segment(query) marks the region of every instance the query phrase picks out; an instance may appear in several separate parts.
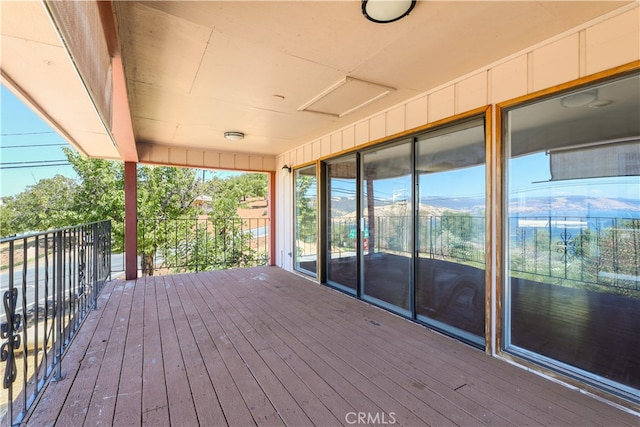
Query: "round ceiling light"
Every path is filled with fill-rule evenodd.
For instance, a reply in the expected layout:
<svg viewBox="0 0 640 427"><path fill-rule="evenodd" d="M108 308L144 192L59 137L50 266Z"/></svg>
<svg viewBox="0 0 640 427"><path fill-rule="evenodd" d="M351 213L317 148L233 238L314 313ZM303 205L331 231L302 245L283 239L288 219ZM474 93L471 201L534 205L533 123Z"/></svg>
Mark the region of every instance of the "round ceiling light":
<svg viewBox="0 0 640 427"><path fill-rule="evenodd" d="M245 135L244 133L236 131L229 131L224 133L224 135L225 139L233 141L238 141L244 139Z"/></svg>
<svg viewBox="0 0 640 427"><path fill-rule="evenodd" d="M598 96L598 89L593 89L582 92L577 93L561 98L560 102L563 107L568 108L575 108L584 106L588 105L597 100Z"/></svg>
<svg viewBox="0 0 640 427"><path fill-rule="evenodd" d="M388 23L396 21L408 15L412 10L416 4L416 0L362 0L362 12L366 18L375 23Z"/></svg>

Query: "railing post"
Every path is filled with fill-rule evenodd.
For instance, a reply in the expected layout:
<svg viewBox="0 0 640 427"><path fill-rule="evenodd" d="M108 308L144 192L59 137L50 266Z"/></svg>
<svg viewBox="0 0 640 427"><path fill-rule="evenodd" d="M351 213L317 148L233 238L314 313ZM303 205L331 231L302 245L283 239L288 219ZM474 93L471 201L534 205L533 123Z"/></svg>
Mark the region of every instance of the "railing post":
<svg viewBox="0 0 640 427"><path fill-rule="evenodd" d="M93 242L93 257L92 261L93 267L92 266L93 272L92 289L93 309L96 310L97 308L97 301L99 276L98 265L99 249L100 247L99 242L100 236L98 230L98 223L94 223L92 226Z"/></svg>
<svg viewBox="0 0 640 427"><path fill-rule="evenodd" d="M3 300L5 312L5 321L1 326L1 338L6 341L2 344L0 352L2 361L5 362L5 368L3 382L3 388L8 390L8 399L7 403L8 417L9 422L13 424L14 413L13 412L13 383L16 379L17 373L14 350L20 348L20 339L19 330L21 322L21 314L15 313L17 302L17 291L14 286L14 241L9 241L9 289L4 292Z"/></svg>
<svg viewBox="0 0 640 427"><path fill-rule="evenodd" d="M56 382L64 379L64 375L62 372L62 364L61 362L63 346L62 333L62 317L63 295L63 284L64 280L63 275L64 248L63 239L63 231L58 231L55 233L56 275L55 279L56 283L56 300L55 304L56 324L56 337L55 344L57 348L57 356L56 370L52 381Z"/></svg>

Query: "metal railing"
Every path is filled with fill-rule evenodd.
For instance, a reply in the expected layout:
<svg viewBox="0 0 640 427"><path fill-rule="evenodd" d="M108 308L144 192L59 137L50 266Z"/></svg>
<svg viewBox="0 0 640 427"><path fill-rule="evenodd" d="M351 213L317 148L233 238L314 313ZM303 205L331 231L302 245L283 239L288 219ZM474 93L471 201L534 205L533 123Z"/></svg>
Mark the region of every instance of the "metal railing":
<svg viewBox="0 0 640 427"><path fill-rule="evenodd" d="M634 292L635 296L640 289L640 219L636 218L552 216L542 217L530 217L519 216L510 218L510 252L509 257L511 275L527 278L543 277L557 284L575 282L617 289L623 292Z"/></svg>
<svg viewBox="0 0 640 427"><path fill-rule="evenodd" d="M485 218L476 216L429 216L423 215L418 218L417 248L420 257L439 259L444 259L481 264L485 263ZM374 226L370 228L368 219L364 223L364 247L365 253L374 252L387 252L411 256L413 236L413 218L409 216L379 216L375 218ZM342 253L353 254L356 248L356 228L357 222L355 217L339 217L331 220L329 226L332 249L335 253L331 257L340 257Z"/></svg>
<svg viewBox="0 0 640 427"><path fill-rule="evenodd" d="M0 350L4 392L0 401L0 416L4 425L20 423L48 379L59 380L64 377L61 360L62 355L88 312L96 307L99 293L106 280L110 278L111 246L111 223L106 221L15 237L0 239L0 252L2 263L0 287L3 297L4 308L0 316L2 344Z"/></svg>
<svg viewBox="0 0 640 427"><path fill-rule="evenodd" d="M140 268L143 274L155 274L159 271L176 272L192 272L264 265L268 264L269 250L269 218L254 218L250 219L230 218L214 219L213 218L195 218L165 219L159 218L138 218L138 251L140 255Z"/></svg>

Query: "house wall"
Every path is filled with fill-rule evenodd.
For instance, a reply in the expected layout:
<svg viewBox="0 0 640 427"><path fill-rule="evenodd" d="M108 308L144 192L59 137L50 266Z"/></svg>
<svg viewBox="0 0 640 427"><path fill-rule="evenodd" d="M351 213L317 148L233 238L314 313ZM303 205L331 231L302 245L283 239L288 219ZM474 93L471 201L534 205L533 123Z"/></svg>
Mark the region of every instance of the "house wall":
<svg viewBox="0 0 640 427"><path fill-rule="evenodd" d="M403 103L277 156L275 160L275 169L279 172L283 165L294 167L343 152L372 142L392 139L394 135L427 125L490 104L495 112L495 104L546 89L565 84L574 80L640 60L640 3L635 3L580 26L435 88ZM292 270L293 210L292 175L278 172L276 177L277 196L276 237L276 265ZM496 129L492 129L491 145L495 147ZM496 180L492 180L495 191ZM490 174L496 176L495 169ZM497 156L494 150L493 159Z"/></svg>
<svg viewBox="0 0 640 427"><path fill-rule="evenodd" d="M502 107L588 82L594 78L601 78L640 67L640 2L630 5L495 62L397 105L277 156L275 168L279 171L285 165L296 168L362 148L403 137L458 118L487 109L488 140L487 145L490 155L486 162L488 178L487 198L496 208L491 212L486 277L487 298L485 351L550 378L558 378L557 372L502 351L502 329L502 234L498 211L501 200L500 176L502 156L499 150L501 121L499 115ZM288 270L293 271L293 174L283 174L278 171L276 181L277 206L276 225L276 265ZM615 396L590 387L589 392L602 395L607 399L628 406L629 401L617 401ZM563 375L559 381L583 389L585 383Z"/></svg>

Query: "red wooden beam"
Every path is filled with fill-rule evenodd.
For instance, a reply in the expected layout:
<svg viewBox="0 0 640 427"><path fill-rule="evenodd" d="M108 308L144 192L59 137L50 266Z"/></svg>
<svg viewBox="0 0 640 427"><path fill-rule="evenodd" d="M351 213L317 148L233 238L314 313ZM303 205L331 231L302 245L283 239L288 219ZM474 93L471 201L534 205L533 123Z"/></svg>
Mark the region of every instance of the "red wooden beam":
<svg viewBox="0 0 640 427"><path fill-rule="evenodd" d="M137 279L137 273L138 269L137 264L137 163L133 162L124 162L124 169L125 205L125 275L126 280L133 280Z"/></svg>

